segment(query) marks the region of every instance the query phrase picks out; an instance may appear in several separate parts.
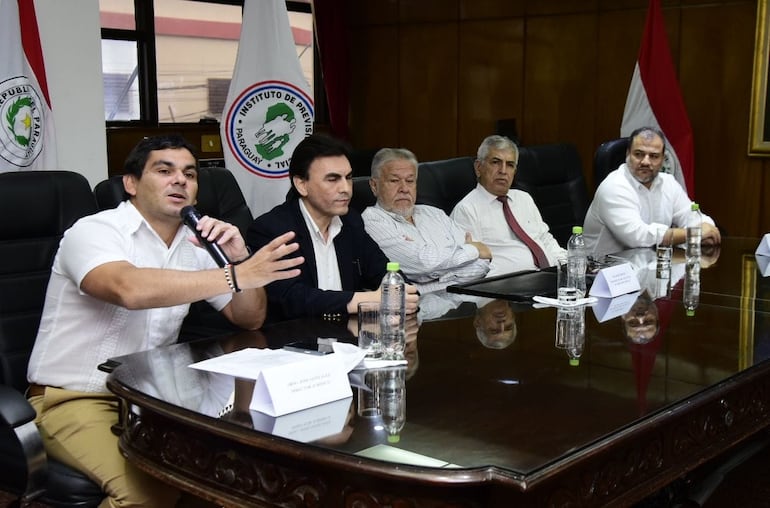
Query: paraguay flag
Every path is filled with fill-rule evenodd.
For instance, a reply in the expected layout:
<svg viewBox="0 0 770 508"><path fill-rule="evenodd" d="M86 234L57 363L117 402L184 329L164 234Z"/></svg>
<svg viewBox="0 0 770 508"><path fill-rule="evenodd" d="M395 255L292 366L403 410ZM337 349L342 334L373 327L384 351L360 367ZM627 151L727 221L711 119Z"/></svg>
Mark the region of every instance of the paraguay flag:
<svg viewBox="0 0 770 508"><path fill-rule="evenodd" d="M667 155L662 170L672 174L687 192L690 197L694 197L694 151L692 130L679 87L670 51L660 4L660 0L650 0L639 56L635 67L628 94L621 126L621 136L628 136L634 129L645 126L657 127L664 133L667 143Z"/></svg>
<svg viewBox="0 0 770 508"><path fill-rule="evenodd" d="M0 0L0 172L36 169L57 169L57 159L55 135L51 105L33 0Z"/></svg>

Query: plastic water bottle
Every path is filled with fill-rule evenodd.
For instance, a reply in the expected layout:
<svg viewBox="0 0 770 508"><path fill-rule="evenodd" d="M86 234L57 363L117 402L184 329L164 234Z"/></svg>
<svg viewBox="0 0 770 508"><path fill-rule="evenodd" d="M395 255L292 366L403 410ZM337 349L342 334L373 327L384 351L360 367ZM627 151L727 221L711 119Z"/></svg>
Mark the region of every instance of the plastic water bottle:
<svg viewBox="0 0 770 508"><path fill-rule="evenodd" d="M685 278L683 294L683 303L685 310L687 316L694 316L695 310L699 304L700 282L700 271L701 269L699 260L694 261L688 261L686 264Z"/></svg>
<svg viewBox="0 0 770 508"><path fill-rule="evenodd" d="M380 393L381 413L383 424L387 433L387 439L389 443L397 443L400 439L400 434L405 424L406 416L405 379L406 367L395 367L383 370L382 375L382 381L380 385Z"/></svg>
<svg viewBox="0 0 770 508"><path fill-rule="evenodd" d="M575 225L572 229L572 234L567 243L567 251L569 278L574 282L574 286L578 294L578 298L583 298L586 294L586 280L587 258L585 243L583 236L583 228Z"/></svg>
<svg viewBox="0 0 770 508"><path fill-rule="evenodd" d="M384 357L388 359L402 359L405 347L405 281L399 272L400 266L398 262L388 262L387 267L387 272L382 281L381 288L381 305L380 309L381 323L381 343Z"/></svg>
<svg viewBox="0 0 770 508"><path fill-rule="evenodd" d="M569 308L560 308L557 310L556 333L556 347L566 350L570 366L578 366L585 346L585 307L581 306Z"/></svg>
<svg viewBox="0 0 770 508"><path fill-rule="evenodd" d="M702 229L702 217L698 203L693 202L687 219L686 230L686 257L687 263L696 259L700 263L701 251Z"/></svg>

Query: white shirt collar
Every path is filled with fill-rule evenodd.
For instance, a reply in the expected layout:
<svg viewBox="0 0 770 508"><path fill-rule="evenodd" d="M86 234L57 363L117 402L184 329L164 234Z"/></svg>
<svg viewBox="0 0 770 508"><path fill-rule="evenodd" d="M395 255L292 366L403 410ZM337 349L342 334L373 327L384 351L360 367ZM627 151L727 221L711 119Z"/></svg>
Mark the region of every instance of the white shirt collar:
<svg viewBox="0 0 770 508"><path fill-rule="evenodd" d="M498 196L489 192L481 183L477 183L477 188L482 194L491 203L498 200ZM506 193L506 199L510 199L509 193ZM510 188L509 191L510 193Z"/></svg>
<svg viewBox="0 0 770 508"><path fill-rule="evenodd" d="M321 233L320 229L315 222L304 204L304 202L300 197L299 202L299 206L306 224L310 232L323 242L326 243L332 242L335 237L340 233L342 226L342 222L339 216L334 216L330 222L328 234L328 240L324 242L322 233Z"/></svg>

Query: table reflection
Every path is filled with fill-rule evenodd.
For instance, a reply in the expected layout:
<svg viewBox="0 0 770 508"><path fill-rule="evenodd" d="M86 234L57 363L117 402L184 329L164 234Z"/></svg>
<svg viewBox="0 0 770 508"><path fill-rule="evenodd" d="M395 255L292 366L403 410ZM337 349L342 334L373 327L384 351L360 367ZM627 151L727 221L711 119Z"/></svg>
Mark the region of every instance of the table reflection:
<svg viewBox="0 0 770 508"><path fill-rule="evenodd" d="M346 481L355 471L388 476L388 489L409 482L443 482L454 487L464 482L516 492L515 478L532 487L571 483L579 491L589 480L592 486L610 474L618 480L614 497L645 483L660 484L656 476L676 476L751 435L767 422L767 405L761 403L770 370L770 279L759 275L753 253L756 241L724 241L721 252L702 258L697 312L688 317L683 299L687 268L674 251L669 274L659 271L654 251L633 253L641 290L586 309L535 308L529 304L443 293L423 295L420 312L407 322L406 367L356 371L349 377L354 397L305 413L306 419L266 419L249 409L255 382L188 368L191 363L247 347L279 348L290 342L327 338L356 343L355 319L336 322L305 320L277 324L257 332L248 332L130 355L109 379L111 389L128 400L134 437L167 421L171 433L184 425L186 440L205 439L204 450L212 441L225 440L227 453L238 446L245 457L254 451L261 461L288 456L293 467L344 474ZM150 457L163 442L135 439L126 445ZM606 499L593 497L588 504L603 505ZM547 504L545 499L535 499L530 505ZM560 322L569 323L560 333ZM378 483L367 477L366 485Z"/></svg>

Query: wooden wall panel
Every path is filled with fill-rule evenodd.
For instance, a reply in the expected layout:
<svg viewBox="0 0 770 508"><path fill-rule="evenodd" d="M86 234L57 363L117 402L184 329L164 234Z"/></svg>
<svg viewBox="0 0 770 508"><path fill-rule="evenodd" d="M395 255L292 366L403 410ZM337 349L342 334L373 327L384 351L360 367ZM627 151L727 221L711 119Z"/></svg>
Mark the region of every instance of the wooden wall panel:
<svg viewBox="0 0 770 508"><path fill-rule="evenodd" d="M354 31L351 65L352 71L350 116L349 121L351 142L355 148L364 149L398 145L399 140L399 104L402 100L399 91L399 63L397 45L399 30L397 25L369 27L368 30Z"/></svg>
<svg viewBox="0 0 770 508"><path fill-rule="evenodd" d="M346 5L348 10L350 22L353 26L391 24L397 23L399 19L399 3L392 0L368 0L364 1L358 0L347 0Z"/></svg>
<svg viewBox="0 0 770 508"><path fill-rule="evenodd" d="M398 103L400 135L399 139L400 145L412 150L420 160L440 159L457 152L458 114L457 102L458 98L458 23L432 23L419 25L402 25L399 43L400 74L397 88L395 80L393 91L401 98Z"/></svg>
<svg viewBox="0 0 770 508"><path fill-rule="evenodd" d="M563 141L574 142L586 162L592 156L594 143L595 101L597 83L596 40L597 16L585 14L547 17L529 18L527 22L525 55L524 88L524 117L520 125L521 143L530 145Z"/></svg>
<svg viewBox="0 0 770 508"><path fill-rule="evenodd" d="M538 0L527 0L526 14L530 16L535 16L563 14L569 14L591 12L595 12L598 0L583 0L579 1L569 0L550 0L546 1Z"/></svg>
<svg viewBox="0 0 770 508"><path fill-rule="evenodd" d="M499 117L515 116L523 144L569 142L577 145L592 192L592 157L599 143L618 136L626 95L639 48L648 0L591 0L587 2L524 0L453 0L445 4L438 0L372 0L373 7L359 7L367 18L354 20L352 129L355 142L366 147L398 144L413 149L422 161L471 154ZM770 230L770 207L764 207L770 176L770 159L747 157L749 111L756 0L662 0L672 53L695 138L698 201L733 235L758 235ZM383 8L383 17L376 14L377 7Z"/></svg>
<svg viewBox="0 0 770 508"><path fill-rule="evenodd" d="M506 118L522 119L523 101L524 24L522 17L505 20L488 20L464 23L461 27L459 57L459 91L458 112L459 154L474 155L483 137L495 132L496 120Z"/></svg>
<svg viewBox="0 0 770 508"><path fill-rule="evenodd" d="M715 218L730 234L747 234L758 229L759 225L761 195L769 190L762 185L764 171L762 159L746 157L748 134L754 39L754 31L745 28L754 26L755 6L747 4L683 9L681 49L686 58L681 59L680 82L693 129L696 158L696 187L695 198L702 203L704 210Z"/></svg>
<svg viewBox="0 0 770 508"><path fill-rule="evenodd" d="M596 87L595 131L596 149L602 142L620 137L622 117L630 83L639 51L639 46L643 28L645 10L626 9L609 11L599 14L598 21L597 88ZM596 185L593 178L591 161L585 169L589 188L593 191Z"/></svg>
<svg viewBox="0 0 770 508"><path fill-rule="evenodd" d="M400 20L405 23L424 22L432 23L437 22L455 21L458 19L459 7L459 0L402 0L399 2L400 8Z"/></svg>
<svg viewBox="0 0 770 508"><path fill-rule="evenodd" d="M598 0L598 8L600 12L603 12L615 10L638 9L641 11L641 18L640 23L643 24L645 15L649 2L649 0ZM676 7L680 5L680 0L661 0L661 5L664 9L668 7ZM700 2L701 0L695 0Z"/></svg>
<svg viewBox="0 0 770 508"><path fill-rule="evenodd" d="M527 0L509 0L505 2L500 2L500 0L460 0L460 19L466 20L481 19L498 19L514 17L523 17L525 13Z"/></svg>

